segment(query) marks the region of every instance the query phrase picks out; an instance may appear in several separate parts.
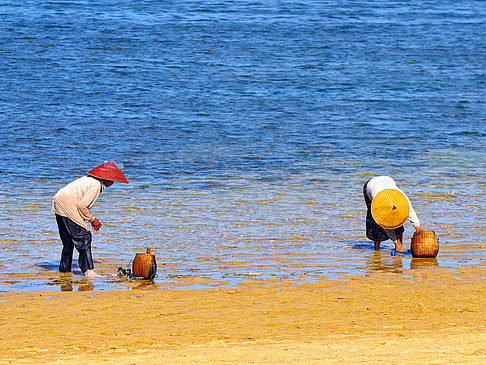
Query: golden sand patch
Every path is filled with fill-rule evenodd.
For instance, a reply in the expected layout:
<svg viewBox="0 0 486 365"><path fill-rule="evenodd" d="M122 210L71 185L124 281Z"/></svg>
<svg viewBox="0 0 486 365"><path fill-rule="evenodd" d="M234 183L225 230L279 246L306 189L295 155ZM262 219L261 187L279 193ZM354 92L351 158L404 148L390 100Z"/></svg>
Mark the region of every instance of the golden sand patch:
<svg viewBox="0 0 486 365"><path fill-rule="evenodd" d="M362 276L351 277L346 281L330 281L324 278L313 278L314 282L294 281L291 288L285 288L285 284L266 283L265 288L259 283L246 283L245 288L208 290L144 290L37 293L0 293L0 363L67 363L174 364L215 364L238 363L278 364L285 363L327 363L448 364L452 363L477 364L486 362L486 303L485 270L481 268L465 269L459 274L427 267L409 278L389 272L375 272ZM187 278L191 283L198 282L195 278Z"/></svg>

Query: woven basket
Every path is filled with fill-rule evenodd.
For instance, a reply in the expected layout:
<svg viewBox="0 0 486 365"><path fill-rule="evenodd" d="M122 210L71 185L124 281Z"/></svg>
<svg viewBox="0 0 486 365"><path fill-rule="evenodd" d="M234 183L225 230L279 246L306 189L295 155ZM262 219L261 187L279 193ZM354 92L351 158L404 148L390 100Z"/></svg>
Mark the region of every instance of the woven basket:
<svg viewBox="0 0 486 365"><path fill-rule="evenodd" d="M411 243L411 253L413 257L420 258L432 258L437 256L439 249L439 243L434 231L430 230L421 230L414 233Z"/></svg>

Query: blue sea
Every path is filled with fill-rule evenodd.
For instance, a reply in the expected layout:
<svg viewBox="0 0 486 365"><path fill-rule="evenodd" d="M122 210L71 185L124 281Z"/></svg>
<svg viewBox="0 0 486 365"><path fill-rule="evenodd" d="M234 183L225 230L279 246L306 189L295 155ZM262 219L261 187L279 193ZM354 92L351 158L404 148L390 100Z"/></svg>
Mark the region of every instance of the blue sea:
<svg viewBox="0 0 486 365"><path fill-rule="evenodd" d="M32 0L18 1L4 0L0 2L0 271L0 292L129 289L142 286L153 288L235 288L249 283L264 284L274 280L298 282L391 272L404 276L431 266L458 272L467 267L486 268L486 2L481 0L271 1L226 1ZM60 278L57 268L62 247L50 203L57 190L108 159L121 163L129 184L114 184L100 196L91 212L104 224L100 233L92 236L95 267L107 277L86 283L76 266L70 279ZM364 231L366 209L362 194L363 184L374 175L391 175L408 195L424 227L436 231L441 247L437 258L418 262L409 255L392 257L392 241L383 242L381 251L375 252ZM150 247L159 265L155 283L135 283L116 277L118 267L129 268L135 254ZM404 247L409 247L413 226L405 224Z"/></svg>

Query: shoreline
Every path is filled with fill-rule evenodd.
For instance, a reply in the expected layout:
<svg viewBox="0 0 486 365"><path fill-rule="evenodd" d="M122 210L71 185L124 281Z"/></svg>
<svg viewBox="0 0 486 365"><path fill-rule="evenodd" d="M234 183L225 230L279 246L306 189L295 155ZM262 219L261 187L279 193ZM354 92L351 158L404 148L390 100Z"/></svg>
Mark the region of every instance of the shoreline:
<svg viewBox="0 0 486 365"><path fill-rule="evenodd" d="M350 280L354 277L367 276L376 273L393 273L408 277L414 277L424 271L434 270L438 273L443 272L454 272L456 278L461 278L461 272L482 267L483 257L477 254L474 261L468 258L459 263L459 258L443 251L441 258L413 258L409 252L406 256L394 256L384 251L372 251L362 261L361 265L350 268L340 263L342 267L325 265L317 269L316 265L310 264L302 266L295 262L281 272L275 271L270 271L271 267L257 268L256 262L236 262L227 264L235 270L230 273L227 266L226 272L211 276L203 269L195 271L190 269L177 271L172 264L161 263L158 271L161 275L152 281L140 280L133 280L125 276L118 276L116 272L120 265L104 262L99 264L96 268L96 272L102 274L103 278L88 279L77 268L70 273L58 273L56 264L50 264L46 267L39 265L44 270L35 272L6 272L0 273L0 294L18 292L27 293L31 292L35 293L69 291L113 291L135 289L166 289L199 290L234 289L257 286L269 286L292 287L319 281L324 277L333 282ZM281 258L275 258L276 261L288 262Z"/></svg>
<svg viewBox="0 0 486 365"><path fill-rule="evenodd" d="M191 290L151 290L9 293L0 293L0 337L2 344L0 351L0 363L118 363L127 364L150 363L272 363L313 363L328 362L365 363L480 363L486 361L486 302L485 270L481 268L468 268L459 273L432 268L415 273L411 278L388 272L377 272L340 281L322 279L313 283L303 283L287 289L284 283L250 284L238 289Z"/></svg>

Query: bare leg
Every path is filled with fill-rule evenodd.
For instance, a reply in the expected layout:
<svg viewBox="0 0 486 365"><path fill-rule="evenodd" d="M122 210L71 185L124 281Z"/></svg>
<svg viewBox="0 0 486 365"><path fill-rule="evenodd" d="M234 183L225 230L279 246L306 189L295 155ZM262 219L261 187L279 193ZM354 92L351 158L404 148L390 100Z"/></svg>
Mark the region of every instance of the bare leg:
<svg viewBox="0 0 486 365"><path fill-rule="evenodd" d="M374 243L374 250L376 251L380 249L380 246L381 242L379 241L373 241Z"/></svg>
<svg viewBox="0 0 486 365"><path fill-rule="evenodd" d="M397 238L397 241L393 244L395 244L395 250L397 251L401 251L399 252L403 251L402 241L403 235L404 234L400 234Z"/></svg>

